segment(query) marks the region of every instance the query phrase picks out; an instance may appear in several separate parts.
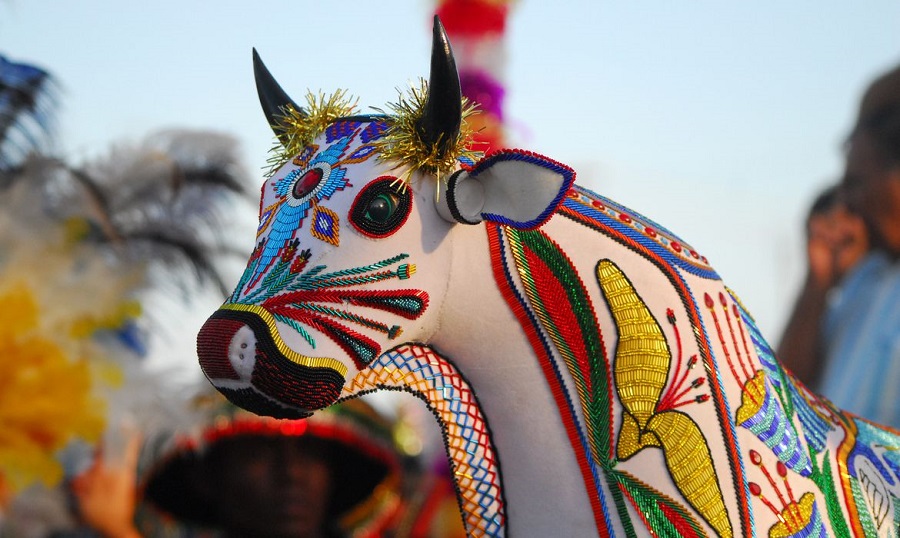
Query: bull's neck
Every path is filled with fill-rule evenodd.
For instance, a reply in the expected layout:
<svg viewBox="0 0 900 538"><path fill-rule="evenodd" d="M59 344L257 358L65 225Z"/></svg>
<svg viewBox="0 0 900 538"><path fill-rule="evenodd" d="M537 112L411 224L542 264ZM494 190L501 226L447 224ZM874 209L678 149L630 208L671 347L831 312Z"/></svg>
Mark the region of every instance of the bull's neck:
<svg viewBox="0 0 900 538"><path fill-rule="evenodd" d="M483 410L499 460L510 531L514 534L545 535L567 534L559 525L560 521L572 526L570 535L591 536L597 528L579 461L584 461L575 439L578 435L571 421L578 414L577 403L559 395L572 385L565 372L554 372L538 362L530 338L512 309L499 281L504 278L497 264L498 246L483 226L457 226L454 230L451 274L440 320L441 331L430 343L443 356L455 364L470 384ZM553 511L553 517L548 517L549 506Z"/></svg>

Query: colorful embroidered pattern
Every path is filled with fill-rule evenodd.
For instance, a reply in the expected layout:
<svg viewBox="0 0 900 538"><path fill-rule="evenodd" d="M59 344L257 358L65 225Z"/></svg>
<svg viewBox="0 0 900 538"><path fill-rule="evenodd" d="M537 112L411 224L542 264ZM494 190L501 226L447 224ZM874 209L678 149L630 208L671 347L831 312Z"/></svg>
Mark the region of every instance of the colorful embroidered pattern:
<svg viewBox="0 0 900 538"><path fill-rule="evenodd" d="M844 413L800 387L781 367L748 314L701 255L667 230L609 200L569 184L575 178L570 168L529 152L503 151L464 167L469 175L515 171L536 167L548 205L517 220L500 203L484 213L493 272L499 290L528 338L572 447L599 535L701 536L705 534L786 537L898 535L900 531L900 437ZM350 164L383 157L388 121L356 116L324 126L320 146L308 145L265 186L257 247L238 286L208 332L217 331L199 346L204 369L233 401L272 413L295 414L367 391L395 388L412 392L427 402L443 429L468 534L478 536L504 535L506 515L495 448L474 393L456 367L427 347L405 344L383 354L380 346L403 335L402 327L381 313L416 321L428 307L429 295L423 289L374 289L381 281L410 279L416 268L404 253L366 265L331 271L316 257L340 251L317 243L302 249L298 229L337 248L342 217L367 238L385 239L401 228L411 213L412 197L408 170L377 178L352 178ZM315 349L315 331L335 341L349 360L299 355L269 337L289 328ZM225 355L239 345L248 325L259 339L250 368ZM453 168L451 161L425 163L417 150L392 148L394 158L430 172ZM347 215L324 207L335 193L355 186L360 188ZM596 258L583 251L566 255L566 242L585 248L596 239ZM350 359L359 372L344 385ZM608 349L600 327L614 327ZM658 460L660 470L643 467ZM558 239L550 233L565 228Z"/></svg>
<svg viewBox="0 0 900 538"><path fill-rule="evenodd" d="M407 345L388 351L346 384L343 394L348 397L379 389L409 391L423 400L438 420L444 436L444 444L448 451L467 534L473 537L495 537L504 535L506 519L497 458L483 414L470 386L455 367L432 350L423 346Z"/></svg>
<svg viewBox="0 0 900 538"><path fill-rule="evenodd" d="M698 254L699 264L694 262L692 254L676 256L672 249L624 224L625 219L634 222L636 215L627 212L624 220L606 212L609 207L614 209L618 206L578 186L574 186L559 208L557 215L579 223L598 235L593 236L599 244L609 239L639 254L659 270L676 292L683 303L686 320L698 349L698 362L708 374L709 400L715 409L729 464L726 468L731 475L734 491L746 492L736 496L737 516L742 532L751 532L753 521L746 482L744 464L738 449L738 435L733 419L733 413L725 396L725 380L722 376L711 348L711 342L698 304L681 271L708 280L719 280L716 274ZM656 227L648 235L658 234L662 228ZM684 253L683 242L678 242L680 252Z"/></svg>
<svg viewBox="0 0 900 538"><path fill-rule="evenodd" d="M656 332L661 340L647 343L661 360L666 355L667 362L644 372L645 363L628 365L628 358L642 358L642 349L630 349L628 338L620 335L617 355L616 386L624 405L646 419L640 428L632 415L625 415L615 454L611 441L612 425L610 394L612 381L608 376L610 370L595 314L583 284L571 263L544 233L505 228L497 234L496 246L501 248L505 236L528 303L519 300L511 281L504 294L516 311L533 312L525 318L536 324L536 335L544 333L562 358L577 387L587 436L569 431L573 443L580 439L588 452L585 461L598 463L613 493L613 502L628 535L634 535L627 509L622 502L626 499L648 516L644 520L652 532L664 534L676 528L699 535L702 531L689 512L672 500L616 468L616 459L626 459L642 449L644 440L660 439L674 481L688 500L721 535L730 536L731 529L706 442L695 423L685 414L672 410L656 411L660 407L670 410L687 392L671 387L663 393L668 375L668 348L657 325ZM611 527L598 477L582 466L582 473L592 501L601 506L594 510L599 533L609 534ZM622 301L622 292L608 300L619 313L619 307L634 310L634 302ZM638 339L647 335L633 325L625 324L624 332ZM569 419L567 429L578 423L574 416ZM695 381L688 386L688 391L703 385ZM603 278L612 287L621 282ZM622 316L635 320L633 312ZM684 404L708 399L699 397ZM643 343L631 340L641 348ZM552 363L552 354L545 358Z"/></svg>
<svg viewBox="0 0 900 538"><path fill-rule="evenodd" d="M310 156L309 160L303 160L299 157L295 158L292 163L295 167L266 186L274 191L275 201L262 209L257 237L263 237L263 248L254 276L258 278L266 271L277 255L295 235L313 205L329 198L336 192L347 187L346 169L341 167L340 159L350 144L352 137L345 137L325 149Z"/></svg>
<svg viewBox="0 0 900 538"><path fill-rule="evenodd" d="M321 150L317 145L308 145L291 160L291 169L280 168L281 177L275 176L265 184L263 188L257 237L262 239L260 261L256 266L254 281L258 280L293 238L311 209L348 186L347 165L364 162L374 154L374 144L363 144L347 156L348 149L362 131L366 133L365 140L372 143L384 129L376 126L382 121L363 122L346 120L333 123L326 130L326 142L328 146ZM325 208L320 208L314 218L312 232L315 237L336 245L338 240L338 219L335 213L320 213ZM267 193L274 193L274 200L263 206Z"/></svg>
<svg viewBox="0 0 900 538"><path fill-rule="evenodd" d="M622 236L635 242L657 254L670 264L695 275L710 279L718 279L719 277L708 263L707 259L675 235L653 221L614 202L579 186L570 189L561 209L580 214L590 219L601 222Z"/></svg>
<svg viewBox="0 0 900 538"><path fill-rule="evenodd" d="M365 306L399 315L408 319L417 319L428 306L428 294L421 290L408 289L379 291L369 290L351 290L347 288L393 279L406 280L415 273L415 265L401 264L394 270L386 269L409 256L403 254L366 266L325 273L326 266L320 265L304 271L310 256L310 251L297 252L299 241L291 243L261 282L254 288L249 287L261 258L254 254L229 302L259 306L272 314L275 320L292 327L315 349L316 342L304 326L311 327L321 331L334 341L352 357L360 369L370 362L380 353L381 348L374 340L346 326L351 323L382 333L393 339L401 333L401 326L390 325L329 305L334 304L348 304Z"/></svg>
<svg viewBox="0 0 900 538"><path fill-rule="evenodd" d="M601 483L600 465L612 459L612 416L608 399L611 382L607 376L609 370L605 365L593 371L597 378L592 380L589 359L605 361L606 355L590 302L582 302L586 296L577 294L585 288L567 260L557 258L548 265L540 255L558 256L558 249L540 233L519 232L513 228L489 227L494 276L511 308L528 334L532 347L538 355L544 375L551 387L579 465L598 528L609 535L612 527ZM591 423L592 433L587 435L585 426L581 425L553 354L557 342L566 342L562 348L567 361L566 365L576 382L583 411L590 398L596 396L591 409L583 413ZM556 285L537 291L530 268L520 264L531 261L539 272ZM578 305L571 305L568 293L553 270L567 272L565 277L572 288L572 295L582 300ZM525 254L522 236L544 243L535 248L541 253ZM586 324L593 332L593 342L586 343L581 333L581 324ZM619 513L626 510L617 488L611 487ZM513 278L513 271L520 277L520 281L528 286L524 294L520 293ZM509 268L505 255L506 243L513 253L513 268ZM557 323L553 316L566 316L566 323ZM531 308L536 300L541 306L539 312ZM593 349L593 354L588 358L587 349Z"/></svg>
<svg viewBox="0 0 900 538"><path fill-rule="evenodd" d="M795 499L788 477L787 467L780 460L776 466L776 471L781 480L781 488L766 466L760 454L754 450L750 450L749 455L752 463L761 469L771 489L777 496L778 500L782 506L778 508L773 503L763 492L763 487L753 481L748 484L751 494L758 498L780 521L769 529L769 538L806 537L826 537L825 527L817 506L814 495L809 492L804 493L799 500Z"/></svg>
<svg viewBox="0 0 900 538"><path fill-rule="evenodd" d="M781 400L768 380L764 370L755 368L750 362L751 356L741 316L736 302L729 303L724 293L718 294L718 304L708 293L704 295L704 303L713 319L717 337L731 374L742 390L741 405L736 412L735 423L748 429L769 447L782 463L803 476L809 476L811 472L810 462L793 423L788 417ZM723 333L727 329L729 339Z"/></svg>
<svg viewBox="0 0 900 538"><path fill-rule="evenodd" d="M900 535L898 493L900 482L900 465L888 463L894 453L900 446L900 438L843 413L801 386L778 366L770 349L749 316L736 300L730 307L724 296L720 296L717 305L711 296L703 299L714 317L720 344L727 350L729 340L736 360L728 360L730 370L736 381L743 384L741 407L737 410L735 421L753 432L777 456L776 469L783 482L787 497L776 486L768 470L764 474L782 506L778 508L763 492L764 487L750 482L750 492L779 517L779 523L768 530L771 536L821 536L827 523L836 536L866 536L883 535L889 528L892 536ZM759 358L760 369L743 365L739 349L747 351L743 343L740 348L728 314L731 310L742 337L745 326ZM824 514L812 493L806 492L796 499L790 485L788 471L808 477L825 498ZM764 468L762 456L751 449L750 458L753 464ZM800 422L806 447L801 441L793 417ZM838 448L829 447L829 436L836 435L839 442ZM724 338L725 327L732 338ZM878 440L862 433L874 433Z"/></svg>
<svg viewBox="0 0 900 538"><path fill-rule="evenodd" d="M335 246L339 246L339 217L335 212L323 206L315 205L310 233L314 237Z"/></svg>
<svg viewBox="0 0 900 538"><path fill-rule="evenodd" d="M619 336L614 365L616 390L625 409L617 449L619 460L625 460L647 447L654 446L662 449L667 468L681 494L722 537L733 535L708 444L699 427L689 415L673 410L657 411L670 368L671 354L661 328L625 276L613 262L601 259L597 267L597 278L615 322Z"/></svg>

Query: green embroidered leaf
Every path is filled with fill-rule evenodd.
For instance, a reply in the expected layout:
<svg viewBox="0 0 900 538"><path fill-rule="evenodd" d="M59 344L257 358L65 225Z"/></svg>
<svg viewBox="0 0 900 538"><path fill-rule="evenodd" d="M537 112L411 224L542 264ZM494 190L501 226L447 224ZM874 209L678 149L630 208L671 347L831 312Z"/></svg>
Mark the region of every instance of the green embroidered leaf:
<svg viewBox="0 0 900 538"><path fill-rule="evenodd" d="M614 477L636 510L641 514L651 533L658 537L669 537L673 538L690 537L700 538L706 535L703 528L687 509L662 493L639 481L627 473L620 471L613 471Z"/></svg>

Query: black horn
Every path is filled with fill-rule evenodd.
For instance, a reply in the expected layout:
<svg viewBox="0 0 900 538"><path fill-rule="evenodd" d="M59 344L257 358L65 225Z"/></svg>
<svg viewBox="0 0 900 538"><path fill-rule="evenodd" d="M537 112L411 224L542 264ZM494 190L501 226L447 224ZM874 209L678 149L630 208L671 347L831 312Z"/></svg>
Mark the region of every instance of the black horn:
<svg viewBox="0 0 900 538"><path fill-rule="evenodd" d="M254 47L253 52L253 63L255 80L260 102L267 119L275 134L280 137L282 133L276 127L280 122L280 118L284 116L286 109L290 104L299 114L304 115L303 109L294 102L276 81L267 68Z"/></svg>
<svg viewBox="0 0 900 538"><path fill-rule="evenodd" d="M423 114L418 123L418 130L423 142L430 148L439 143L438 154L443 155L449 147L455 144L460 128L462 116L461 92L459 79L451 47L445 30L438 16L434 16L432 60L427 96Z"/></svg>

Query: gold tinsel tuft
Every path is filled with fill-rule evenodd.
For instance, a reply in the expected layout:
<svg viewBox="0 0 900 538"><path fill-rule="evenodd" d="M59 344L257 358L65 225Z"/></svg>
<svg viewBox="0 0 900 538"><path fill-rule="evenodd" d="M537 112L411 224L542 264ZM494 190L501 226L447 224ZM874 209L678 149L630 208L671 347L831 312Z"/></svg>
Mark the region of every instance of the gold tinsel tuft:
<svg viewBox="0 0 900 538"><path fill-rule="evenodd" d="M424 79L420 79L418 86L411 86L408 93L399 92L398 102L387 104L388 114L379 109L374 109L385 116L388 127L385 136L376 142L380 161L394 161L409 167L400 179L405 186L413 172L420 171L441 178L455 167L461 157L476 160L481 156L481 152L472 149L474 131L467 119L478 112L475 105L466 98L462 97L462 118L460 130L455 141L444 154L439 154L437 147L430 147L423 142L417 128L418 123L423 115L428 93L428 85ZM339 118L354 115L358 101L351 97L342 89L329 96L308 92L306 96L307 105L301 113L289 105L273 129L279 134L276 143L270 152L268 176L272 175L285 163L301 152L333 122Z"/></svg>
<svg viewBox="0 0 900 538"><path fill-rule="evenodd" d="M454 169L459 158L464 157L476 161L482 153L471 148L473 131L467 120L471 116L477 113L476 105L463 96L462 101L462 120L460 130L455 141L444 154L439 154L437 147L430 147L422 141L417 126L423 115L428 93L428 84L424 79L420 79L418 87L411 86L407 95L399 91L398 102L387 105L390 112L388 119L389 127L386 135L375 143L378 147L378 158L383 161L397 161L410 167L401 178L407 184L413 171L420 171L433 175L438 179L443 178L445 174Z"/></svg>
<svg viewBox="0 0 900 538"><path fill-rule="evenodd" d="M357 106L357 99L351 96L343 88L328 96L322 93L315 94L307 91L306 98L306 107L300 112L290 105L283 109L284 114L272 128L279 134L275 144L270 151L271 155L267 160L269 167L268 176L270 176L286 162L305 148L333 122L338 118L353 115Z"/></svg>

